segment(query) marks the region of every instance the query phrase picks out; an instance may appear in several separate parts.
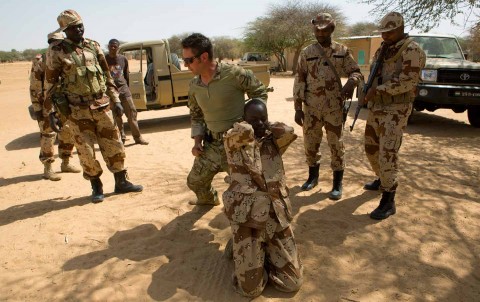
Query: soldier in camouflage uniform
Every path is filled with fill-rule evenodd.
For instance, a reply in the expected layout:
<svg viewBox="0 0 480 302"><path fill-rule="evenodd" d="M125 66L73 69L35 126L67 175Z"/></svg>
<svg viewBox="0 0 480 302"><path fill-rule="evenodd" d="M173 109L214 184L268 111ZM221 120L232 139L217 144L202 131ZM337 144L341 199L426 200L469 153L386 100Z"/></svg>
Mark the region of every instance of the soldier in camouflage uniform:
<svg viewBox="0 0 480 302"><path fill-rule="evenodd" d="M292 218L292 207L289 199L282 157L287 148L297 137L293 132L293 128L281 123L269 124L266 105L260 99L253 99L245 105L245 121L236 123L224 136L224 140L228 163L231 170L231 182L229 188L223 194L224 211L230 221L233 237L234 285L236 290L243 295L250 297L255 297L261 294L268 280L278 289L285 292L291 292L298 291L303 282L303 267L299 257L292 229L290 225Z"/></svg>
<svg viewBox="0 0 480 302"><path fill-rule="evenodd" d="M333 172L333 186L328 198L335 200L342 198L342 182L345 165L344 160L344 147L342 135L343 131L343 112L345 100L352 97L354 88L363 78L358 65L354 60L349 49L345 46L332 40L331 36L335 28L335 21L329 13L320 13L312 21L314 34L318 42L303 49L300 55L293 89L295 114L295 122L303 127L306 161L309 167L309 175L307 180L302 186L302 190L310 190L318 184L319 168L321 154L319 150L323 134L322 128L325 128L328 143L331 153L331 168ZM346 84L342 87L340 76L348 77Z"/></svg>
<svg viewBox="0 0 480 302"><path fill-rule="evenodd" d="M201 34L195 33L182 40L184 64L196 75L190 83L189 98L189 104L191 119L191 136L194 140L194 145L191 152L195 157L194 163L187 179L187 185L196 195L198 200L189 202L194 205L218 205L219 203L216 190L211 185L214 176L221 171L228 172L228 167L223 142L223 133L232 127L234 123L242 120L245 97L245 93L250 97L260 98L266 102L267 94L266 88L254 75L252 71L244 69L238 66L218 63L213 60L213 48L209 39Z"/></svg>
<svg viewBox="0 0 480 302"><path fill-rule="evenodd" d="M374 61L378 58L381 51L384 51L384 59L382 67L379 71L372 86L368 91L365 97L369 109L365 133L365 151L373 170L379 179L365 185L366 190L379 190L383 191L379 206L369 216L374 219L384 219L396 213L394 197L398 183L397 179L398 167L398 155L402 140L403 133L412 109L416 88L420 78L420 73L425 64L426 56L423 50L404 33L404 24L403 17L398 12L390 12L380 22L378 32L382 34L383 41L381 46L375 54Z"/></svg>
<svg viewBox="0 0 480 302"><path fill-rule="evenodd" d="M32 104L39 127L41 136L40 141L40 153L39 158L44 166L44 171L43 178L55 181L61 180L61 176L53 171L52 164L54 161L54 145L57 134L50 128L48 115L44 113L43 107L44 97L44 85L46 64L45 63L46 59L45 55L37 55L32 64L30 76L30 95ZM72 165L70 162L74 145L73 137L69 127L64 127L58 135L59 144L58 145L58 152L59 156L62 160L61 168L61 172L79 173L81 170ZM47 36L49 44L57 40L63 40L62 34L58 32L53 32Z"/></svg>
<svg viewBox="0 0 480 302"><path fill-rule="evenodd" d="M139 192L143 190L142 186L134 185L128 181L124 164L125 152L109 106L110 98L114 103L114 109L120 116L123 112L117 89L110 75L107 62L98 42L83 38L84 29L81 17L74 10L65 10L56 18L60 26L59 31L65 31L66 39L50 44L47 54L46 86L47 94L44 109L49 113L50 123L53 130L58 131L61 125L52 105L52 97L56 96L55 91L60 84L62 88L62 93L68 103L68 119L67 124L73 131L75 143L83 170L84 179L90 180L92 188L92 202L99 202L104 201L103 186L100 177L103 171L95 156L94 144L97 142L108 169L115 175L115 193ZM56 107L60 108L58 98Z"/></svg>

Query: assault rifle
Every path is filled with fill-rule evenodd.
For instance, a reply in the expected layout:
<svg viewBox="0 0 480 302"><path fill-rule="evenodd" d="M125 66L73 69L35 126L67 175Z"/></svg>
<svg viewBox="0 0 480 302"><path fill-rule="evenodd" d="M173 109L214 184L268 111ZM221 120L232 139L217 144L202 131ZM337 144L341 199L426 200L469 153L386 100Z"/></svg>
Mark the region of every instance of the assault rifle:
<svg viewBox="0 0 480 302"><path fill-rule="evenodd" d="M350 131L353 131L354 126L357 119L361 110L364 105L365 100L365 96L366 96L368 91L372 86L373 82L376 77L379 70L381 70L383 63L387 47L383 46L380 51L379 55L377 59L372 65L371 71L367 82L364 86L363 88L362 95L358 97L358 102L352 124L350 127Z"/></svg>

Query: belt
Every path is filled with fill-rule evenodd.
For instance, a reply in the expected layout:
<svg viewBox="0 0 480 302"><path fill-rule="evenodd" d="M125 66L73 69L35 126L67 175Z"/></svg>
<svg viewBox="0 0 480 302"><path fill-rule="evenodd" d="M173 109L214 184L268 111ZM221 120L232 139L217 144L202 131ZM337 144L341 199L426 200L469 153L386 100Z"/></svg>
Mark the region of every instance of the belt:
<svg viewBox="0 0 480 302"><path fill-rule="evenodd" d="M103 97L103 93L100 93L96 94L83 96L79 95L67 94L68 99L72 105L79 106L89 106L90 102L96 100L97 100Z"/></svg>
<svg viewBox="0 0 480 302"><path fill-rule="evenodd" d="M216 132L210 131L210 133L213 139L216 140L223 140L223 134L226 132Z"/></svg>

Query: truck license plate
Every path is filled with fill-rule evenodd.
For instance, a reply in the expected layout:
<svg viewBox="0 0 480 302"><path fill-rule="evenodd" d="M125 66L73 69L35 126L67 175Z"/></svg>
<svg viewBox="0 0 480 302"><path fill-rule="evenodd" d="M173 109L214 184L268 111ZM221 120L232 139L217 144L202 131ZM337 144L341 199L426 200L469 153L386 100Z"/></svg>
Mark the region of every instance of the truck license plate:
<svg viewBox="0 0 480 302"><path fill-rule="evenodd" d="M480 97L480 92L463 91L455 91L454 96L459 97Z"/></svg>

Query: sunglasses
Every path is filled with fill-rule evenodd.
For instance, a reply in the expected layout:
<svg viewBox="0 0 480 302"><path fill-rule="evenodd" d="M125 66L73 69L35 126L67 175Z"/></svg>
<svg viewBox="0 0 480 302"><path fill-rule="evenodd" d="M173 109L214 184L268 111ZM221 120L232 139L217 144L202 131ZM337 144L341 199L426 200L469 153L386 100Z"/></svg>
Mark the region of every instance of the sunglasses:
<svg viewBox="0 0 480 302"><path fill-rule="evenodd" d="M188 65L193 63L193 62L195 58L199 58L201 56L199 55L195 56L189 57L186 58L183 58L184 63Z"/></svg>

